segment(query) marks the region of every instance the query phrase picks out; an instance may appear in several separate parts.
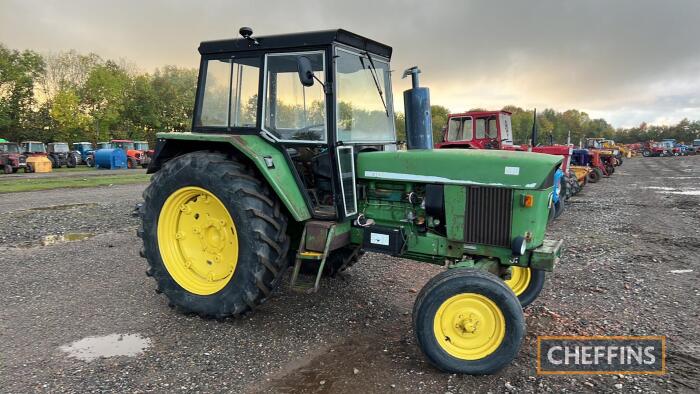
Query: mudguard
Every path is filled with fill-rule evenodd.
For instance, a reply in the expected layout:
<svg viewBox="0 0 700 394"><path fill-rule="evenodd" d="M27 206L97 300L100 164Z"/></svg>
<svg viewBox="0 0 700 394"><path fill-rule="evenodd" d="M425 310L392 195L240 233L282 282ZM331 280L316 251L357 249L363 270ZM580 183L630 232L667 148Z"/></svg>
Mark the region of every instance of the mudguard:
<svg viewBox="0 0 700 394"><path fill-rule="evenodd" d="M311 218L311 214L297 182L295 175L282 152L258 135L233 135L184 132L180 133L158 133L156 151L148 169L148 174L157 171L164 162L175 156L193 151L207 148L206 143L228 144L251 160L296 221L304 221Z"/></svg>

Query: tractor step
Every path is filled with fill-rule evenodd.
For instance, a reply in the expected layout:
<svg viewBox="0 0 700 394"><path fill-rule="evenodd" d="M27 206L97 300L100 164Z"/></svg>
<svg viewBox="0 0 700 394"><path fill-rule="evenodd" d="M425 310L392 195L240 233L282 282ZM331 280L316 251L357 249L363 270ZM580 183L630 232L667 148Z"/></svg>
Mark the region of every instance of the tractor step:
<svg viewBox="0 0 700 394"><path fill-rule="evenodd" d="M298 251L296 255L294 267L290 283L290 289L293 291L309 293L314 293L318 291L321 277L328 256L330 252L331 243L333 239L335 231L335 223L311 221L306 223L302 234ZM304 279L300 280L299 274L302 264L307 260L320 261L319 267L314 280L308 281ZM316 245L316 249L320 249L319 246L323 245L323 251L307 250L308 245ZM312 228L313 237L307 240L308 228ZM319 228L323 228L327 231L318 231Z"/></svg>

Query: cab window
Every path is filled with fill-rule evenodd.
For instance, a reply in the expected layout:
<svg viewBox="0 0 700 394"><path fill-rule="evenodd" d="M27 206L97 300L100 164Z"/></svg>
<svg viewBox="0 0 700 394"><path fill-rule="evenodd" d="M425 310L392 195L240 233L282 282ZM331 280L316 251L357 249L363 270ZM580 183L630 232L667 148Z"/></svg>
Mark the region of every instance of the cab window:
<svg viewBox="0 0 700 394"><path fill-rule="evenodd" d="M447 141L451 142L456 141L467 141L473 139L473 134L472 117L464 117L462 118L451 118L448 124Z"/></svg>
<svg viewBox="0 0 700 394"><path fill-rule="evenodd" d="M491 138L498 138L498 133L497 118L494 116L488 116L490 117L476 118L476 139Z"/></svg>
<svg viewBox="0 0 700 394"><path fill-rule="evenodd" d="M212 59L205 62L202 69L203 75L198 112L195 119L195 126L204 127L255 127L257 118L257 95L259 83L260 58L224 59Z"/></svg>
<svg viewBox="0 0 700 394"><path fill-rule="evenodd" d="M282 141L296 142L313 141L326 141L326 104L324 90L322 84L325 84L325 69L323 52L303 52L291 54L267 54L266 60L264 114L263 128ZM301 56L305 57L310 61L316 81L312 86L304 87L299 80L297 59Z"/></svg>

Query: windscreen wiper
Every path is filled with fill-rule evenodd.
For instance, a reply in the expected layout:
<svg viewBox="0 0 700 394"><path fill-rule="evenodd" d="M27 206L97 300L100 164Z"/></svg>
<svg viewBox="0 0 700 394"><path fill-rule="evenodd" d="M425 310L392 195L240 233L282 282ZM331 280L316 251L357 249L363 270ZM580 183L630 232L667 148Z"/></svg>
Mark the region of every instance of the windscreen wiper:
<svg viewBox="0 0 700 394"><path fill-rule="evenodd" d="M383 94L383 92L380 86L378 79L376 68L369 52L364 52L369 61L369 67L366 67L369 69L376 87L385 110L387 117L389 117L388 107L387 106ZM363 58L359 57L364 69L365 65Z"/></svg>

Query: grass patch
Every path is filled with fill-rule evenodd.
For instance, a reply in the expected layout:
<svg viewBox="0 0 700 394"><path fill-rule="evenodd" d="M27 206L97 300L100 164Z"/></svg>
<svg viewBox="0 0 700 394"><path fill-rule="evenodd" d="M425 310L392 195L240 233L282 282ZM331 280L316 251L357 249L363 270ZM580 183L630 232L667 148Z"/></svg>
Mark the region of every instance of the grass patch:
<svg viewBox="0 0 700 394"><path fill-rule="evenodd" d="M63 168L54 168L53 167L52 172L60 172L58 173L66 172L68 173L73 172L94 171L95 171L95 168L84 165L80 165L73 168L61 167Z"/></svg>
<svg viewBox="0 0 700 394"><path fill-rule="evenodd" d="M79 188L142 183L147 183L152 175L140 173L142 174L135 174L96 176L92 176L83 178L77 177L45 178L22 178L0 179L0 193L5 193L31 191L65 188Z"/></svg>

